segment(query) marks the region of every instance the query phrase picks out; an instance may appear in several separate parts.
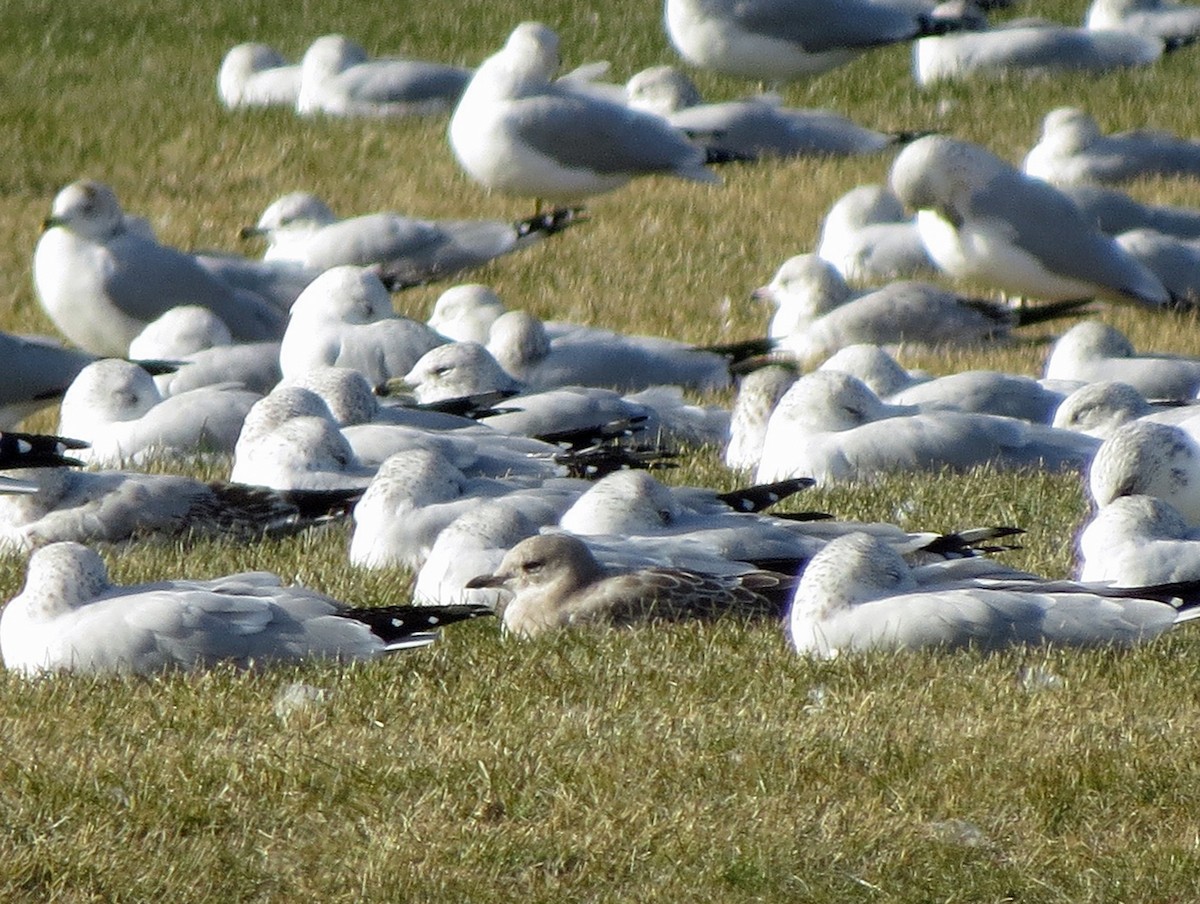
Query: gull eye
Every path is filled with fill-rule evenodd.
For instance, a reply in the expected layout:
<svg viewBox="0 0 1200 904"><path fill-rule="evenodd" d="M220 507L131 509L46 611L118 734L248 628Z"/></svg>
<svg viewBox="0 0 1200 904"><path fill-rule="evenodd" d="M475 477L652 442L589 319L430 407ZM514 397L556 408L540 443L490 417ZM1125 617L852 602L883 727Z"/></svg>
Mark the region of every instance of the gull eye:
<svg viewBox="0 0 1200 904"><path fill-rule="evenodd" d="M522 564L520 569L526 573L536 573L542 570L545 564L543 560L534 559L523 563Z"/></svg>
<svg viewBox="0 0 1200 904"><path fill-rule="evenodd" d="M450 373L454 369L452 365L440 365L442 366L435 367L432 372L434 376L440 377Z"/></svg>

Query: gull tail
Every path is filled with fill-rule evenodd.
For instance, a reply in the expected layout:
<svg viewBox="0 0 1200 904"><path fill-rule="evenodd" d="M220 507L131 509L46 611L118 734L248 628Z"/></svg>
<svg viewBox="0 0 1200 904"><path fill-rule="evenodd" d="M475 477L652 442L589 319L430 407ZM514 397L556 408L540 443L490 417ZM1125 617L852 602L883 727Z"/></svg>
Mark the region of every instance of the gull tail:
<svg viewBox="0 0 1200 904"><path fill-rule="evenodd" d="M776 346L777 340L767 337L757 337L751 339L696 347L698 351L704 351L719 355L727 359L731 368L736 366L745 361L769 354Z"/></svg>
<svg viewBox="0 0 1200 904"><path fill-rule="evenodd" d="M293 490L281 491L265 487L233 483L216 482L208 484L214 499L192 515L220 532L237 536L289 535L317 525L348 517L364 491L353 489L315 490Z"/></svg>
<svg viewBox="0 0 1200 904"><path fill-rule="evenodd" d="M361 622L385 643L385 650L390 652L428 645L437 638L437 630L449 624L494 615L492 608L482 604L457 604L420 606L403 605L344 610L338 613L340 617Z"/></svg>
<svg viewBox="0 0 1200 904"><path fill-rule="evenodd" d="M1024 534L1025 530L1017 527L1009 526L993 526L965 530L939 536L922 547L922 551L939 555L969 557L982 554L1014 550L1022 547L1010 543L996 544L995 541Z"/></svg>
<svg viewBox="0 0 1200 904"><path fill-rule="evenodd" d="M755 485L721 494L716 497L738 512L759 512L770 507L802 490L815 485L815 479L804 477L798 477L772 483Z"/></svg>
<svg viewBox="0 0 1200 904"><path fill-rule="evenodd" d="M50 434L34 434L9 431L2 431L0 435L0 468L7 469L56 467L65 466L81 466L83 462L65 454L68 450L88 448L90 444L84 441Z"/></svg>
<svg viewBox="0 0 1200 904"><path fill-rule="evenodd" d="M1015 317L1015 326L1020 327L1066 318L1084 316L1092 312L1086 308L1095 300L1090 298L1070 299L1034 305L1029 305L1010 308Z"/></svg>

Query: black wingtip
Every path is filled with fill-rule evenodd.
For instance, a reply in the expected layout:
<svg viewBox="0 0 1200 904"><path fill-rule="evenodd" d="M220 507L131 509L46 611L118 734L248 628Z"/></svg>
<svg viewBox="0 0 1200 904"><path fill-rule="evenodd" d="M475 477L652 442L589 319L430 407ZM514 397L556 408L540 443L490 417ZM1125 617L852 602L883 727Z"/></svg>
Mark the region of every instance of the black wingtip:
<svg viewBox="0 0 1200 904"><path fill-rule="evenodd" d="M40 468L83 465L82 461L64 454L66 450L87 449L91 444L81 440L49 434L34 434L3 430L0 434L0 468Z"/></svg>
<svg viewBox="0 0 1200 904"><path fill-rule="evenodd" d="M718 494L717 498L738 512L758 512L770 507L800 491L815 485L816 480L806 477L797 477L766 484L761 484L739 489L726 493Z"/></svg>
<svg viewBox="0 0 1200 904"><path fill-rule="evenodd" d="M403 605L344 610L339 616L363 623L387 645L401 643L407 638L428 634L448 625L481 617L493 616L495 612L490 606L479 604L453 604L449 605Z"/></svg>

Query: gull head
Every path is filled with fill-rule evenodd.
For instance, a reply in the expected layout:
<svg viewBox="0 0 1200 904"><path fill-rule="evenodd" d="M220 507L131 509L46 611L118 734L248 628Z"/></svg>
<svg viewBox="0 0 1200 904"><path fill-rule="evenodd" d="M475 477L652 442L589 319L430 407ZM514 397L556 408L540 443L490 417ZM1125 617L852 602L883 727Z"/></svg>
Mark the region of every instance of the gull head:
<svg viewBox="0 0 1200 904"><path fill-rule="evenodd" d="M138 420L163 400L151 375L138 365L119 359L103 359L92 363L81 370L64 395L61 406L59 430L65 435L91 435L97 429L108 424Z"/></svg>
<svg viewBox="0 0 1200 904"><path fill-rule="evenodd" d="M825 228L857 228L873 224L905 222L907 218L903 205L892 191L880 184L859 185L839 198L830 208L825 217Z"/></svg>
<svg viewBox="0 0 1200 904"><path fill-rule="evenodd" d="M880 397L890 396L920 382L906 371L888 352L876 345L856 344L841 349L820 365L819 370L843 372L859 379Z"/></svg>
<svg viewBox="0 0 1200 904"><path fill-rule="evenodd" d="M254 444L276 429L294 418L307 417L324 419L333 424L334 418L324 400L310 389L292 385L278 387L251 407L244 421L235 450L235 459L246 455Z"/></svg>
<svg viewBox="0 0 1200 904"><path fill-rule="evenodd" d="M752 298L771 302L778 309L769 330L769 336L780 337L788 335L809 322L849 301L852 293L842 276L832 264L814 254L804 254L791 257L779 267L770 283L753 291Z"/></svg>
<svg viewBox="0 0 1200 904"><path fill-rule="evenodd" d="M110 586L106 565L97 552L86 546L73 542L58 542L35 550L30 556L25 584L20 597L29 617L48 620L69 612L91 601Z"/></svg>
<svg viewBox="0 0 1200 904"><path fill-rule="evenodd" d="M146 326L139 335L132 340L129 347L129 357L136 359L161 359L180 358L206 349L233 344L232 334L223 320L209 308L197 305L182 305L170 309Z"/></svg>
<svg viewBox="0 0 1200 904"><path fill-rule="evenodd" d="M466 482L465 474L443 455L431 449L413 448L393 454L382 463L358 506L372 506L385 499L394 504L403 500L417 506L424 506L457 499L462 496Z"/></svg>
<svg viewBox="0 0 1200 904"><path fill-rule="evenodd" d="M1104 507L1120 497L1134 495L1148 495L1167 500L1191 523L1200 523L1200 449L1186 432L1173 426L1147 421L1137 421L1118 428L1099 448L1089 470L1089 487L1095 504Z"/></svg>
<svg viewBox="0 0 1200 904"><path fill-rule="evenodd" d="M674 524L680 516L680 509L670 489L642 470L615 471L597 481L573 503L561 517L559 523L562 528L576 534L588 536L611 535L625 536L658 532Z"/></svg>
<svg viewBox="0 0 1200 904"><path fill-rule="evenodd" d="M837 538L826 545L809 562L797 586L790 610L788 627L794 644L801 650L815 650L828 654L837 652L828 647L822 624L857 605L915 590L917 585L909 566L898 552L880 539L864 533L851 533Z"/></svg>
<svg viewBox="0 0 1200 904"><path fill-rule="evenodd" d="M390 296L375 272L367 268L346 265L331 268L312 281L300 294L291 307L289 329L298 323L335 323L347 325L367 324L395 317Z"/></svg>
<svg viewBox="0 0 1200 904"><path fill-rule="evenodd" d="M703 98L693 81L675 66L661 65L642 70L630 78L625 87L627 103L630 107L663 116L684 109L702 104Z"/></svg>
<svg viewBox="0 0 1200 904"><path fill-rule="evenodd" d="M508 309L497 293L489 287L481 284L463 284L446 289L438 298L428 321L429 326L453 341L472 341L483 343L487 341L492 323Z"/></svg>
<svg viewBox="0 0 1200 904"><path fill-rule="evenodd" d="M411 388L418 402L429 403L500 390L520 390L520 384L507 373L484 346L471 342L457 342L436 347L421 357L403 380Z"/></svg>
<svg viewBox="0 0 1200 904"><path fill-rule="evenodd" d="M1053 426L1104 439L1109 438L1118 427L1152 413L1151 406L1137 389L1128 384L1115 381L1099 381L1084 385L1067 396L1060 404L1054 415Z"/></svg>
<svg viewBox="0 0 1200 904"><path fill-rule="evenodd" d="M125 216L112 188L105 184L94 180L83 180L69 184L56 195L52 203L50 216L43 223L44 229L63 228L91 241L102 242L124 231L126 227Z"/></svg>
<svg viewBox="0 0 1200 904"><path fill-rule="evenodd" d="M862 381L848 374L836 371L817 370L798 379L781 398L772 417L781 419L814 432L838 432L853 429L878 420L915 413L912 407L887 405Z"/></svg>
<svg viewBox="0 0 1200 904"><path fill-rule="evenodd" d="M242 228L240 238L247 239L254 236L263 236L273 243L285 237L304 237L314 233L323 227L337 222L337 216L320 198L309 193L297 192L283 195L274 201L264 210L255 226Z"/></svg>
<svg viewBox="0 0 1200 904"><path fill-rule="evenodd" d="M999 174L1015 170L1006 162L981 146L962 140L939 135L929 135L910 143L895 157L889 177L889 187L909 210L932 210L956 226L960 225L973 195Z"/></svg>
<svg viewBox="0 0 1200 904"><path fill-rule="evenodd" d="M1081 109L1070 107L1059 107L1044 116L1039 144L1045 147L1052 147L1058 153L1075 153L1085 150L1097 140L1102 137L1102 133L1095 119Z"/></svg>
<svg viewBox="0 0 1200 904"><path fill-rule="evenodd" d="M1107 358L1129 358L1135 355L1134 346L1123 333L1099 321L1084 321L1073 326L1056 341L1048 358L1045 373L1046 378L1069 378L1078 363L1098 361Z"/></svg>
<svg viewBox="0 0 1200 904"><path fill-rule="evenodd" d="M339 426L370 423L379 412L379 403L365 376L356 370L339 367L314 367L297 376L284 381L284 385L301 387L312 391L323 401Z"/></svg>
<svg viewBox="0 0 1200 904"><path fill-rule="evenodd" d="M551 342L542 321L525 311L504 312L492 323L486 347L506 371L518 377L547 357L551 350Z"/></svg>
<svg viewBox="0 0 1200 904"><path fill-rule="evenodd" d="M243 43L235 46L226 53L218 73L218 94L226 107L235 108L242 103L244 88L250 77L265 70L283 66L288 63L279 52L268 45L260 43Z"/></svg>

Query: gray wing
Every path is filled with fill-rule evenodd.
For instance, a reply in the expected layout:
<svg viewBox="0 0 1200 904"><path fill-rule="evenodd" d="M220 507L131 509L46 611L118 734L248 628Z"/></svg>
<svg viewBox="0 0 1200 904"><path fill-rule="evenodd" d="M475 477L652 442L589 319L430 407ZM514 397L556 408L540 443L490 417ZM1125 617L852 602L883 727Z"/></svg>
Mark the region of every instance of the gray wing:
<svg viewBox="0 0 1200 904"><path fill-rule="evenodd" d="M440 100L453 105L462 93L472 74L469 70L426 62L397 60L393 61L377 61L353 67L336 78L336 87L354 101L377 104L404 103L417 103Z"/></svg>
<svg viewBox="0 0 1200 904"><path fill-rule="evenodd" d="M600 174L615 174L660 172L695 166L698 170L704 155L683 136L659 117L564 90L559 90L516 101L509 123L515 135L535 150L567 167L587 169Z"/></svg>
<svg viewBox="0 0 1200 904"><path fill-rule="evenodd" d="M413 255L423 254L445 242L446 238L443 232L436 224L412 218L384 213L356 217L328 225L308 241L305 252L306 264L311 268L322 270L341 265L367 266Z"/></svg>
<svg viewBox="0 0 1200 904"><path fill-rule="evenodd" d="M867 48L916 37L920 31L918 20L910 13L880 4L850 0L741 0L732 4L730 17L745 29L764 36L793 42L812 53L848 48Z"/></svg>
<svg viewBox="0 0 1200 904"><path fill-rule="evenodd" d="M105 278L105 290L114 304L130 317L149 323L173 307L189 304L206 306L224 320L236 338L254 340L277 338L283 333L283 314L262 299L244 292L239 292L204 269L192 256L133 234L129 233L110 244L112 266Z"/></svg>
<svg viewBox="0 0 1200 904"><path fill-rule="evenodd" d="M1000 174L970 197L967 213L976 219L1004 222L1010 239L1018 247L1037 257L1047 269L1066 277L1110 287L1132 299L1160 304L1165 301L1155 289L1157 282L1149 272L1118 247L1112 239L1100 233L1086 221L1079 209L1068 197L1042 181L1028 178L1015 171Z"/></svg>
<svg viewBox="0 0 1200 904"><path fill-rule="evenodd" d="M50 401L62 395L81 369L96 359L91 354L55 345L51 339L41 340L0 332L0 405L42 400Z"/></svg>

